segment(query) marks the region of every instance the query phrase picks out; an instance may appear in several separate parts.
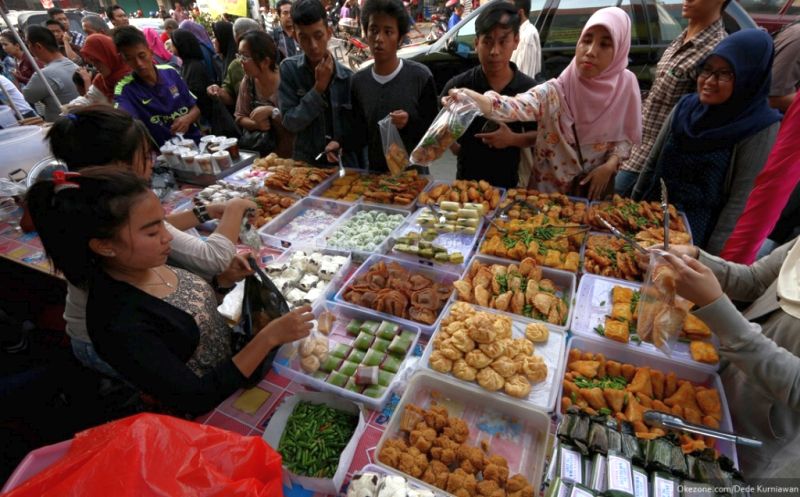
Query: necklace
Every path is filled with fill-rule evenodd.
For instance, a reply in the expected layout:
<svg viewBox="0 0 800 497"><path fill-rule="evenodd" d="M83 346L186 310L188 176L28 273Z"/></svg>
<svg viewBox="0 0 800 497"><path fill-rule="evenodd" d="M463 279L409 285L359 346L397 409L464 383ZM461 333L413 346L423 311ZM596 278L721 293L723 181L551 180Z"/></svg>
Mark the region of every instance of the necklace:
<svg viewBox="0 0 800 497"><path fill-rule="evenodd" d="M161 280L160 283L150 283L146 284L147 286L160 285L164 285L171 289L174 288L174 285L165 280L165 279L155 268L151 268L151 271L156 274L157 277Z"/></svg>

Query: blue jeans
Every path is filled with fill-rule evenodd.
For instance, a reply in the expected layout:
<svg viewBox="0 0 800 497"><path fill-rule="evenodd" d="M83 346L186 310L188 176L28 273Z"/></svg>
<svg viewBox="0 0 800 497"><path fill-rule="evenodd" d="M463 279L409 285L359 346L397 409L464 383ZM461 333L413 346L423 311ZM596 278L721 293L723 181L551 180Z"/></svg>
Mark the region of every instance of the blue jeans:
<svg viewBox="0 0 800 497"><path fill-rule="evenodd" d="M640 174L634 172L623 170L617 172L615 180L615 193L624 197L630 197Z"/></svg>
<svg viewBox="0 0 800 497"><path fill-rule="evenodd" d="M113 379L124 380L109 364L99 357L95 349L91 343L71 338L71 344L74 355L83 365Z"/></svg>

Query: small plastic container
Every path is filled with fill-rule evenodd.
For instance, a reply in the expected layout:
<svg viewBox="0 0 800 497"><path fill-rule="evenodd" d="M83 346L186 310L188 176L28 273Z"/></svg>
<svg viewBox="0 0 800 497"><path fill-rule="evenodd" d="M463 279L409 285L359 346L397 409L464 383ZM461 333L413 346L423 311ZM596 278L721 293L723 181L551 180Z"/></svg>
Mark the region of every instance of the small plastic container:
<svg viewBox="0 0 800 497"><path fill-rule="evenodd" d="M562 298L566 303L569 309L567 318L564 324L558 325L516 314L488 308L482 308L490 311L508 315L514 319L526 322L543 322L552 328L566 333L569 329L575 312L576 275L572 272L550 268L542 265L542 278L550 279L556 286L558 290L555 294ZM520 261L513 261L485 255L476 254L468 263L462 275L462 279L466 278L474 261L489 265L497 264L507 266L511 264L519 264ZM454 300L458 298L456 293Z"/></svg>
<svg viewBox="0 0 800 497"><path fill-rule="evenodd" d="M302 370L299 365L299 358L293 344L286 344L280 348L275 358L273 365L277 373L298 383L314 388L320 391L329 391L352 400L363 404L372 410L380 410L405 376L413 361L410 361L412 353L417 343L420 333L419 327L403 323L396 319L392 320L385 320L399 325L402 329L411 331L415 335L403 361L381 397L375 398L340 387L316 378ZM339 304L331 302L322 302L315 306L314 313L316 317L324 311L332 313L337 317L333 329L328 336L331 350L338 344L344 344L352 347L355 337L347 332L345 328L351 319L366 320L375 320L373 313L352 306Z"/></svg>
<svg viewBox="0 0 800 497"><path fill-rule="evenodd" d="M186 150L181 153L180 157L184 167L184 170L193 171L200 172L196 162L197 152L193 150Z"/></svg>
<svg viewBox="0 0 800 497"><path fill-rule="evenodd" d="M205 153L196 155L195 160L197 165L203 174L213 174L215 173L212 160L212 155Z"/></svg>
<svg viewBox="0 0 800 497"><path fill-rule="evenodd" d="M493 186L494 189L500 191L500 200L497 207L488 211L484 215L491 218L495 216L500 203L502 203L506 198L507 194L507 190L504 188ZM433 181L425 188L424 192L429 192L438 186L443 185L447 185L452 186L454 182L450 181ZM416 205L419 208L427 207L430 204L425 204L421 202L418 197Z"/></svg>
<svg viewBox="0 0 800 497"><path fill-rule="evenodd" d="M160 147L160 152L164 159L170 167L174 168L182 166L180 157L176 153L176 146L167 143Z"/></svg>
<svg viewBox="0 0 800 497"><path fill-rule="evenodd" d="M228 151L223 150L223 151L214 152L212 155L212 158L216 166L219 171L223 171L231 167L232 163L232 159Z"/></svg>
<svg viewBox="0 0 800 497"><path fill-rule="evenodd" d="M352 206L339 220L320 236L318 241L320 245L341 250L347 250L351 252L354 262L360 263L364 261L372 254L385 254L388 250L390 241L395 233L402 229L406 222L409 215L408 211L382 206L376 206L357 203ZM366 212L380 212L392 215L399 215L403 217L403 221L387 235L386 235L381 243L372 251L367 251L357 250L345 247L334 247L329 244L330 237L341 229L360 212Z"/></svg>
<svg viewBox="0 0 800 497"><path fill-rule="evenodd" d="M530 393L527 398L523 399L511 396L502 391L491 392L483 388L475 381L464 381L448 373L442 373L432 370L429 365L429 360L433 350L433 344L439 331L438 328L429 341L421 359L421 367L431 370L432 374L445 376L452 381L461 384L477 393L489 395L492 399L501 398L513 402L520 402L546 412L554 411L560 383L558 374L563 368L564 353L567 334L548 325L549 337L547 343L534 343L534 354L542 357L547 366L547 376L545 380L533 385ZM513 338L524 338L527 324L513 316L506 313L499 313L511 317ZM454 303L450 303L443 313L442 318L446 317ZM477 311L488 309L474 306Z"/></svg>
<svg viewBox="0 0 800 497"><path fill-rule="evenodd" d="M405 405L413 404L426 409L435 404L446 406L451 417L459 417L467 423L470 432L466 444L479 447L484 441L488 446L488 454L504 456L508 461L509 475L522 474L538 492L544 465L550 421L545 413L527 405L474 391L443 376L422 369L413 375L375 450L377 465L390 473L402 475L410 481L439 495L453 495L382 463L378 458L382 448L388 440L401 436L400 423Z"/></svg>
<svg viewBox="0 0 800 497"><path fill-rule="evenodd" d="M230 155L233 160L238 160L240 156L240 152L237 138L228 138L220 143L220 147L228 151Z"/></svg>
<svg viewBox="0 0 800 497"><path fill-rule="evenodd" d="M178 140L178 146L192 150L197 151L198 149L197 143L194 142L194 140L188 139Z"/></svg>
<svg viewBox="0 0 800 497"><path fill-rule="evenodd" d="M720 398L722 418L720 422L720 430L729 432L733 432L732 421L727 400L722 382L718 374L685 362L681 362L662 356L657 356L650 354L642 354L600 337L574 336L567 341L567 358L571 349L578 349L584 352L602 353L609 360L632 364L636 366L645 366L665 373L674 372L679 380L687 380L697 384L715 388ZM718 450L732 459L738 468L738 459L735 445L731 442L717 440L717 446ZM559 382L563 381L563 377L567 366L565 358L559 377ZM557 397L561 398L562 394L560 390Z"/></svg>
<svg viewBox="0 0 800 497"><path fill-rule="evenodd" d="M316 244L318 237L350 209L350 205L343 203L311 197L306 197L299 201L261 228L259 232L265 245L277 247L289 247L293 245L311 245ZM318 211L320 215L316 223L309 217L313 211Z"/></svg>
<svg viewBox="0 0 800 497"><path fill-rule="evenodd" d="M387 256L375 255L371 255L347 281L338 292L335 297L335 301L347 305L354 305L344 300L344 295L353 281L369 271L372 266L380 262L388 263L397 263L410 272L423 275L438 283L450 286L455 281L460 277L455 273L447 272L416 264ZM393 315L358 306L355 307L368 310L375 316L382 319L399 322L405 325L418 326L423 334L427 335L431 335L437 327L441 318L446 304L437 315L437 319L433 324L429 325L411 320L402 319Z"/></svg>
<svg viewBox="0 0 800 497"><path fill-rule="evenodd" d="M610 314L612 309L612 289L617 286L639 290L641 285L635 283L607 278L591 274L587 274L582 277L577 293L571 330L576 335L587 336L610 342L615 345L640 353L650 354L662 357L668 357L679 362L686 363L698 368L714 372L719 369L719 363L714 365L702 363L694 360L691 355L688 344L680 341L675 344L671 355L667 356L651 343L645 342L638 343L631 341L624 343L618 342L601 336L594 330L597 326L604 325L606 316ZM719 342L716 336L712 335L711 342L719 351Z"/></svg>
<svg viewBox="0 0 800 497"><path fill-rule="evenodd" d="M403 476L402 474L396 471L390 471L385 467L379 466L375 464L368 464L356 472L353 476L360 475L368 473L372 473L384 476L390 475ZM412 479L407 482L409 487L415 490L429 490L420 485L416 484ZM345 495L344 489L342 495ZM437 494L437 496L441 494Z"/></svg>

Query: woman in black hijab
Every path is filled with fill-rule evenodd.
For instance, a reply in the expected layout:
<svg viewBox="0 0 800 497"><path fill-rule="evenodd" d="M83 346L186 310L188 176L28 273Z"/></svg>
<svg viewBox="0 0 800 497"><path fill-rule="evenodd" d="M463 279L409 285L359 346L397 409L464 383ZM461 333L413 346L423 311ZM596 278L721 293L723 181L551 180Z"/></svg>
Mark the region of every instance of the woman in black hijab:
<svg viewBox="0 0 800 497"><path fill-rule="evenodd" d="M237 47L235 42L233 30L233 24L224 20L213 23L212 28L217 44L218 52L223 60L223 80L226 75L229 66L236 56Z"/></svg>

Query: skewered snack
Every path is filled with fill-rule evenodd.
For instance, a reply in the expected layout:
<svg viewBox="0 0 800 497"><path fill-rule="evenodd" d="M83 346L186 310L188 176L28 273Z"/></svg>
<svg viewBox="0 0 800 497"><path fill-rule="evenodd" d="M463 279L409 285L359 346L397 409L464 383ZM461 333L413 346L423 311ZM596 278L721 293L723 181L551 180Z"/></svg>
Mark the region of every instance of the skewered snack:
<svg viewBox="0 0 800 497"><path fill-rule="evenodd" d="M484 206L483 212L487 213L497 208L500 203L501 193L499 189L495 188L487 182L483 180L478 181L472 180L457 180L451 184L440 184L435 186L427 192L421 193L419 197L419 203L425 205L437 205L441 206L445 202L453 202L457 203L459 207L464 207L464 204L480 204Z"/></svg>
<svg viewBox="0 0 800 497"><path fill-rule="evenodd" d="M429 360L431 368L442 373L449 373L464 381L476 382L485 389L491 391L504 390L506 394L519 398L527 398L531 390L531 384L543 381L547 378L547 367L541 356L535 355L533 343L526 338L512 338L512 321L508 317L477 310L470 304L458 302L451 307L450 312L442 321L433 344L433 351Z"/></svg>
<svg viewBox="0 0 800 497"><path fill-rule="evenodd" d="M459 300L502 311L509 312L559 325L565 324L568 314L568 304L564 298L556 294L558 290L552 281L542 277L542 270L533 258L524 258L519 265L515 264L502 265L498 264L485 264L479 261L473 261L465 278L453 283Z"/></svg>
<svg viewBox="0 0 800 497"><path fill-rule="evenodd" d="M434 323L452 291L450 285L440 284L421 274L412 273L396 262L387 263L382 261L370 267L367 272L352 281L343 293L344 300L350 303L403 318L429 325Z"/></svg>
<svg viewBox="0 0 800 497"><path fill-rule="evenodd" d="M574 223L564 223L552 219L541 213L527 220L495 221L488 229L480 250L484 254L520 261L526 258L532 258L540 265L577 272L580 260L579 251L585 235L581 230L581 226Z"/></svg>
<svg viewBox="0 0 800 497"><path fill-rule="evenodd" d="M506 198L500 205L501 210L507 209L506 213L509 219L515 219L526 220L540 213L546 214L549 218L564 222L579 224L585 222L588 203L574 201L562 193L546 193L535 190L515 189L509 189Z"/></svg>
<svg viewBox="0 0 800 497"><path fill-rule="evenodd" d="M398 175L393 176L386 174L364 174L354 171L348 171L345 176L334 180L331 185L321 196L325 198L354 202L363 197L364 201L373 203L406 206L414 202L430 180L419 175L416 170L407 170Z"/></svg>
<svg viewBox="0 0 800 497"><path fill-rule="evenodd" d="M332 168L321 168L295 164L303 164L287 159L280 159L270 160L271 155L266 158L255 160L253 167L257 168L266 169L268 173L264 181L264 186L276 190L292 192L302 196L307 196L311 190L322 182L336 171ZM273 165L279 161L292 161L290 162L282 162L282 165Z"/></svg>
<svg viewBox="0 0 800 497"><path fill-rule="evenodd" d="M378 456L379 461L404 473L457 496L526 497L534 497L534 488L522 474L510 476L508 460L501 456L488 454L484 448L466 443L469 438L469 426L464 420L450 416L446 407L434 404L427 410L413 404L407 404L402 413L399 436L387 440L382 446Z"/></svg>
<svg viewBox="0 0 800 497"><path fill-rule="evenodd" d="M663 232L663 217L660 203L643 201L637 202L631 199L622 197L615 194L610 202L601 202L590 206L587 216L587 222L599 231L606 231L605 227L596 216L600 215L619 230L633 235L650 228L656 228ZM687 234L687 228L684 223L683 217L679 215L676 208L670 203L669 207L670 217L670 230Z"/></svg>
<svg viewBox="0 0 800 497"><path fill-rule="evenodd" d="M642 281L643 273L637 263L633 248L626 242L610 235L589 235L584 256L584 268L586 272L614 278L632 281Z"/></svg>
<svg viewBox="0 0 800 497"><path fill-rule="evenodd" d="M637 438L652 439L666 434L662 428L650 428L644 422L644 413L653 410L681 417L688 422L719 429L722 418L722 404L717 390L677 378L674 372L665 372L651 368L609 360L602 354L570 349L567 359L567 367L564 374L561 410L565 413L573 404L589 415L607 414L620 421L633 424ZM682 439L684 452L690 452L714 445L713 439L687 435Z"/></svg>

